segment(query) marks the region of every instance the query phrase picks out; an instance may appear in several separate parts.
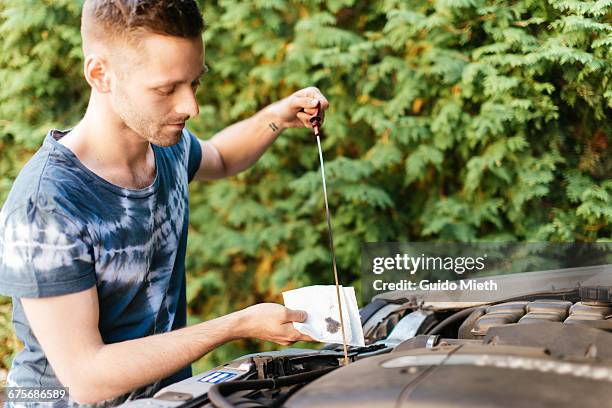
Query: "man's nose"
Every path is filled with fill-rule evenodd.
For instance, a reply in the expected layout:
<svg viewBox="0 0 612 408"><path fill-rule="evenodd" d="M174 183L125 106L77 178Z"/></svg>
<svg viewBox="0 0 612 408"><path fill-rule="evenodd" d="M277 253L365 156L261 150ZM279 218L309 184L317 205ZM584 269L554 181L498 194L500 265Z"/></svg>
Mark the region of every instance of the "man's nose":
<svg viewBox="0 0 612 408"><path fill-rule="evenodd" d="M177 114L190 116L188 117L192 118L198 116L199 112L199 107L194 90L190 88L184 90L180 96L179 103L175 109Z"/></svg>

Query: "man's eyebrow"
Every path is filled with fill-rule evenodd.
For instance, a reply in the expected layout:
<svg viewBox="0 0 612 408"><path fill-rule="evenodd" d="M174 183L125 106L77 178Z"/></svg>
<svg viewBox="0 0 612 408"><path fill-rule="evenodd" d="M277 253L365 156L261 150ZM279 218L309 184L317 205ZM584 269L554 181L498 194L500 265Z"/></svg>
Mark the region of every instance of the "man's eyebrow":
<svg viewBox="0 0 612 408"><path fill-rule="evenodd" d="M185 81L168 81L162 82L155 84L151 87L156 88L157 88L176 85L181 83ZM205 64L204 64L201 71L198 75L197 78L193 81L195 81L199 80L202 76L209 72L209 67Z"/></svg>

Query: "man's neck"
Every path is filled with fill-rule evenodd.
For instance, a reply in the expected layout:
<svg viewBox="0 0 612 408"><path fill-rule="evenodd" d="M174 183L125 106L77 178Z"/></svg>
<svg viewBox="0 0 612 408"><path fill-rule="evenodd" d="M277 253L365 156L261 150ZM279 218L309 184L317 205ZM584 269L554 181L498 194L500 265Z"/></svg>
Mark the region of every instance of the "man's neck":
<svg viewBox="0 0 612 408"><path fill-rule="evenodd" d="M118 186L133 189L143 188L151 184L155 177L155 159L151 144L121 122L108 117L112 115L102 115L95 111L90 99L90 104L85 115L79 124L65 136L61 138L59 142L69 148L85 166L101 177Z"/></svg>

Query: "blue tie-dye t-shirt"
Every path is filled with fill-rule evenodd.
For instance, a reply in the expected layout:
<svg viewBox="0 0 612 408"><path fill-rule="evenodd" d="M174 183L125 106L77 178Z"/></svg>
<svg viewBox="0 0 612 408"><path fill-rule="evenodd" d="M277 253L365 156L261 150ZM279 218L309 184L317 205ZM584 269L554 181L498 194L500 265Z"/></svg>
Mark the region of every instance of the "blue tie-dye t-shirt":
<svg viewBox="0 0 612 408"><path fill-rule="evenodd" d="M96 286L99 300L99 330L105 344L134 339L183 327L186 323L186 304L184 264L188 226L188 183L200 166L201 148L196 138L185 129L179 143L169 147L153 146L156 166L156 176L151 186L136 190L119 187L98 176L82 164L72 151L57 141L66 133L53 129L46 137L42 146L20 172L0 213L0 293L13 297L13 322L17 336L26 347L15 356L6 385L39 387L60 385L26 319L20 299L54 296L77 292ZM123 396L108 405L152 393L163 386L192 375L189 365L171 377Z"/></svg>

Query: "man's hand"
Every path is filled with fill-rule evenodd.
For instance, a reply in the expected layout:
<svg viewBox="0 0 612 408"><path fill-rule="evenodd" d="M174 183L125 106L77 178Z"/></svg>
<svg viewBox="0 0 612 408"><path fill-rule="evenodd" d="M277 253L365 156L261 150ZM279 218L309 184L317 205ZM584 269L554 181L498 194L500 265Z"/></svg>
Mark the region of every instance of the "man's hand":
<svg viewBox="0 0 612 408"><path fill-rule="evenodd" d="M242 332L242 336L248 338L256 338L272 342L283 345L290 345L297 341L314 341L312 338L299 332L293 327L292 322L303 322L307 317L306 311L292 310L278 304L272 303L264 303L251 306L241 311L243 328Z"/></svg>
<svg viewBox="0 0 612 408"><path fill-rule="evenodd" d="M309 119L317 113L317 105L320 104L320 109L321 125L323 122L325 110L329 107L329 103L318 88L314 87L309 87L300 90L281 100L268 106L266 110L275 117L276 125L282 129L286 128L305 127L311 128L312 126Z"/></svg>

